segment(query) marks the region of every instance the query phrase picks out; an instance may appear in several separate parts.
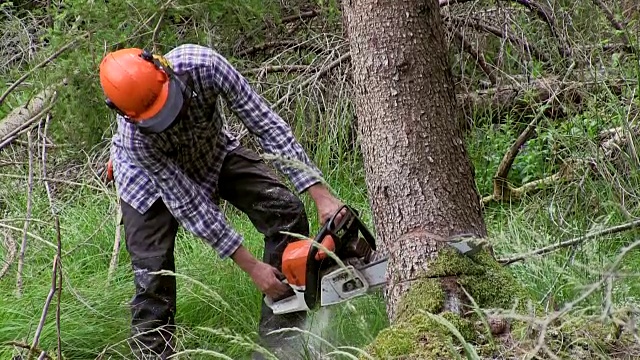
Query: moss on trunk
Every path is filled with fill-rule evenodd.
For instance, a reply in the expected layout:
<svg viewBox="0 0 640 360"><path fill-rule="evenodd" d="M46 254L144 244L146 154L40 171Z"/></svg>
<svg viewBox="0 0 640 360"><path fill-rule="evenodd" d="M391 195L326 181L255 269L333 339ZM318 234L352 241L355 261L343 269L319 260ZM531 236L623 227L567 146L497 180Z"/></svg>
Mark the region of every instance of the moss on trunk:
<svg viewBox="0 0 640 360"><path fill-rule="evenodd" d="M397 316L389 328L383 329L365 351L375 359L427 360L432 359L443 360L465 358L467 354L459 337L429 314L438 314L454 326L464 342L472 346L480 358L493 358L498 354L504 358L521 358L523 353L535 348L538 340L539 329L524 321L514 321L503 328L502 341L495 341L492 329L485 325L492 321L480 317L479 312L468 306L461 309L463 315L443 310L446 294L441 281L443 277L452 278L470 295L479 308L512 310L521 316L535 316L540 319L544 317L544 309L536 302L532 302L529 293L506 268L495 261L487 250L472 257L463 256L452 250L446 248L432 264L429 271L416 281L399 302ZM588 318L581 314L574 316L570 314L548 327L545 336L545 343L549 351L561 359L593 359L617 352L626 353L632 348L638 350L631 331L627 332L611 321L601 319L598 314ZM625 321L618 318L618 324ZM538 355L544 356L541 350Z"/></svg>
<svg viewBox="0 0 640 360"><path fill-rule="evenodd" d="M457 359L464 351L458 338L447 328L428 314L438 314L454 325L464 340L476 348L479 354L487 354L495 350L495 343L491 341L490 330L485 327L477 312L470 308L461 309L464 316L448 311L443 311L444 298L446 294L441 282L441 278L451 278L470 295L479 308L515 308L518 312L528 308L530 298L526 289L522 287L509 271L496 262L487 250L470 257L461 255L452 249L445 249L439 253L438 258L431 263L427 272L413 284L410 290L400 300L396 319L390 327L380 332L377 337L365 350L376 359Z"/></svg>

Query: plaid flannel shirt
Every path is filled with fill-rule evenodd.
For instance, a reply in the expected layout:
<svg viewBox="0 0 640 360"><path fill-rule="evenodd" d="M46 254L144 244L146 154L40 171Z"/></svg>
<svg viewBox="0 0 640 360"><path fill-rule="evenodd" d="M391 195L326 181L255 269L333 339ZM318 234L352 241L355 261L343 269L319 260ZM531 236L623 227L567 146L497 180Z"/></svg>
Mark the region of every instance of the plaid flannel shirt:
<svg viewBox="0 0 640 360"><path fill-rule="evenodd" d="M276 167L286 174L300 193L319 181L317 177L322 175L293 136L290 128L250 86L248 82L226 59L212 49L198 45L189 44L180 46L164 55L176 72L190 72L194 82L194 89L197 95L192 100L188 115L171 128L161 134L143 134L118 115L117 120L118 129L112 140L111 154L114 168L114 178L119 197L143 214L158 198L162 198L170 211L179 223L193 234L206 240L218 253L221 258L229 257L242 243L242 237L228 225L223 214L217 204L217 180L225 155L239 145L239 141L224 129L223 121L216 106L219 94L223 96L232 110L255 137L265 152L302 162L317 173L312 174L275 160Z"/></svg>

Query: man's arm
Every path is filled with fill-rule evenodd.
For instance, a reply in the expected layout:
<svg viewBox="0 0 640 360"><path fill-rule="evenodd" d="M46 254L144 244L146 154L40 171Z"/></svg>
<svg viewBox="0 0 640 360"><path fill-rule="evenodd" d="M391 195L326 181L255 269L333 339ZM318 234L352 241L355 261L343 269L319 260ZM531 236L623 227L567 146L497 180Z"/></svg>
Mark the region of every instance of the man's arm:
<svg viewBox="0 0 640 360"><path fill-rule="evenodd" d="M294 137L288 124L270 108L257 92L252 88L248 82L224 57L212 50L208 49L211 65L206 71L205 75L211 85L226 98L232 111L236 114L251 133L256 136L262 148L268 153L285 158L285 163L275 160L275 166L289 177L298 192L303 192L311 186L320 182L321 172L312 162L302 147ZM296 168L299 164L286 165L286 160L294 160L302 163L307 169Z"/></svg>
<svg viewBox="0 0 640 360"><path fill-rule="evenodd" d="M278 270L271 266L255 258L242 244L242 238L228 225L224 216L217 205L187 176L181 171L174 162L160 151L140 140L131 140L126 149L132 160L138 165L145 170L159 190L166 206L180 224L193 234L206 240L218 253L221 258L229 257L244 271L249 275L258 289L273 299L286 292L288 288L277 277Z"/></svg>

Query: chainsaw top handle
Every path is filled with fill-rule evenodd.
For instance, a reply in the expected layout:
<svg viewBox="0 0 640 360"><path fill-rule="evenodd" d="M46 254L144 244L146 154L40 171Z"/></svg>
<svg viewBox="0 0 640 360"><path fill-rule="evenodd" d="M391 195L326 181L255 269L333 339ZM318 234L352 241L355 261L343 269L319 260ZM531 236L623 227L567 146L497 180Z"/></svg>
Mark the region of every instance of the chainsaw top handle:
<svg viewBox="0 0 640 360"><path fill-rule="evenodd" d="M357 211L348 205L342 205L324 224L315 237L313 241L316 243L320 243L323 247L332 252L339 252L343 246L346 239L344 237L347 232L355 230L361 232L365 241L366 241L373 251L377 251L374 237L358 216ZM317 246L312 245L308 255L307 264L311 264L315 261L320 261L326 259L325 250ZM344 209L347 210L337 223L336 219Z"/></svg>

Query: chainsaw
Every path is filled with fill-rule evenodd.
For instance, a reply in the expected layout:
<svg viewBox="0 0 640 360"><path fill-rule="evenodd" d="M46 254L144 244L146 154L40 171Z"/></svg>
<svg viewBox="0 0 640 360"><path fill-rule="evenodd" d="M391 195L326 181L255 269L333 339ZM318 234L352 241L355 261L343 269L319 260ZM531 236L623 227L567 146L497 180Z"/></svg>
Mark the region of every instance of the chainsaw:
<svg viewBox="0 0 640 360"><path fill-rule="evenodd" d="M366 294L378 288L386 282L385 276L387 263L386 259L372 261L373 255L377 248L374 237L361 220L355 210L344 204L322 227L314 239L303 239L295 240L288 244L283 253L282 264L283 283L289 284L289 291L277 299L264 298L265 302L275 314L283 314L301 311L308 311L316 307L319 301L321 307L340 303ZM336 223L336 216L346 209L344 216Z"/></svg>
<svg viewBox="0 0 640 360"><path fill-rule="evenodd" d="M360 219L356 211L344 204L323 226L314 239L299 239L288 244L283 253L282 264L283 283L289 284L289 291L277 299L272 299L265 295L264 301L272 310L274 314L283 314L302 311L309 311L315 308L319 302L321 307L338 304L369 293L386 284L387 257L373 261L373 254L377 250L375 239ZM483 247L473 241L474 235L459 235L446 243L461 254L470 256L478 252ZM336 223L336 216L346 209L344 216Z"/></svg>

